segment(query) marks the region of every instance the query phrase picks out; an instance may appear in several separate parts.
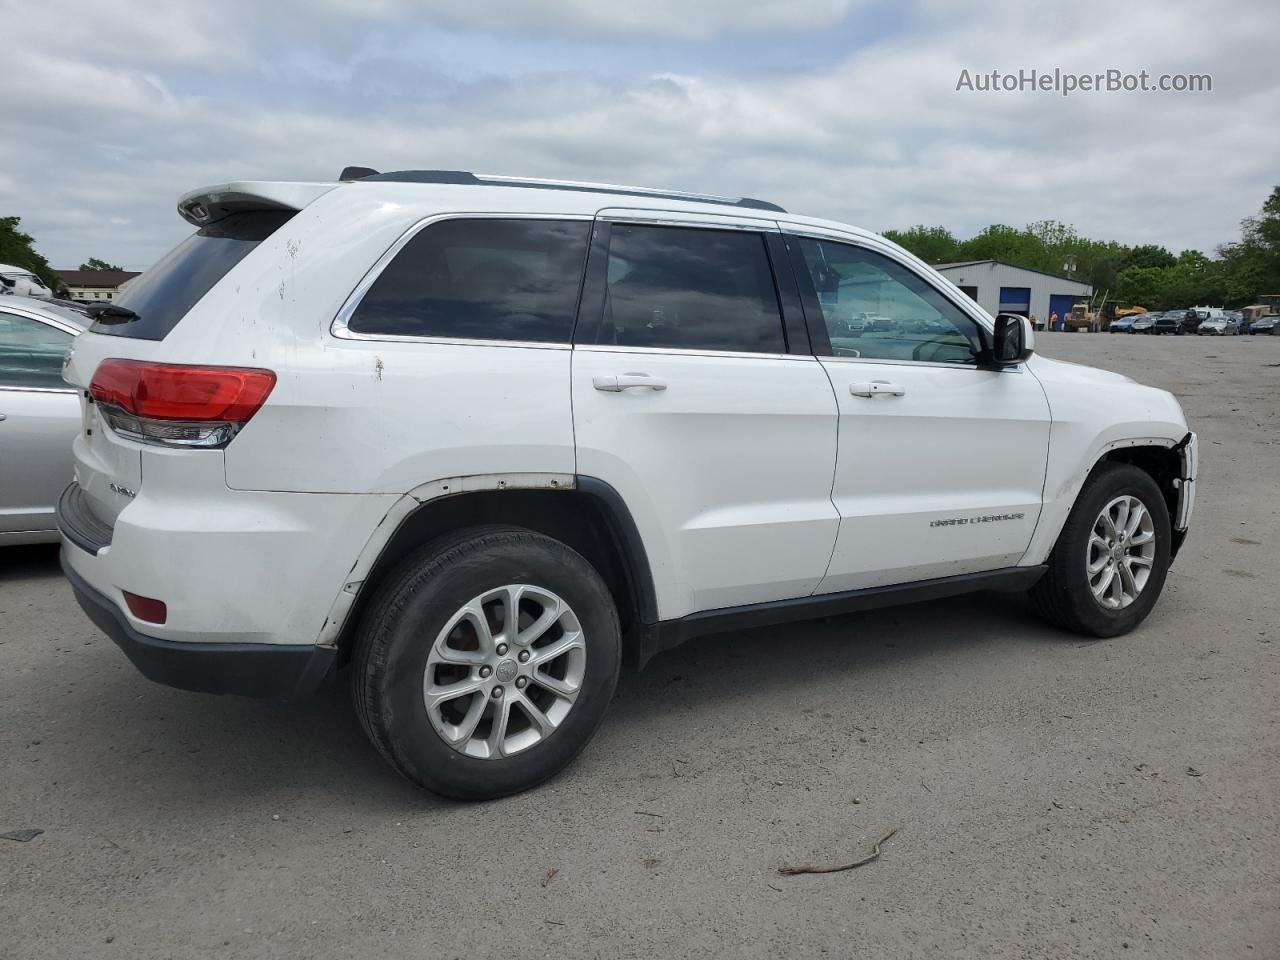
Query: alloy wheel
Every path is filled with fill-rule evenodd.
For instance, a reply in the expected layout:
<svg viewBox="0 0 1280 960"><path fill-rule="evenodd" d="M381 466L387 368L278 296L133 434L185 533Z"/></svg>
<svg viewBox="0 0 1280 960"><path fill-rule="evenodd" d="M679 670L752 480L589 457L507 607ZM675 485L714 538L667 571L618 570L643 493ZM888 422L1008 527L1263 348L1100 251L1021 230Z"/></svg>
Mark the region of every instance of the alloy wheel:
<svg viewBox="0 0 1280 960"><path fill-rule="evenodd" d="M1131 605L1145 588L1154 564L1156 540L1154 523L1150 512L1140 500L1130 495L1123 495L1112 500L1102 510L1093 524L1086 553L1086 570L1090 588L1097 602L1106 609L1119 610Z"/></svg>
<svg viewBox="0 0 1280 960"><path fill-rule="evenodd" d="M451 616L435 639L428 658L423 683L424 702L433 728L450 747L468 756L488 760L500 759L524 751L548 738L565 720L581 692L586 662L585 642L580 621L566 602L550 590L526 584L508 584L478 595Z"/></svg>

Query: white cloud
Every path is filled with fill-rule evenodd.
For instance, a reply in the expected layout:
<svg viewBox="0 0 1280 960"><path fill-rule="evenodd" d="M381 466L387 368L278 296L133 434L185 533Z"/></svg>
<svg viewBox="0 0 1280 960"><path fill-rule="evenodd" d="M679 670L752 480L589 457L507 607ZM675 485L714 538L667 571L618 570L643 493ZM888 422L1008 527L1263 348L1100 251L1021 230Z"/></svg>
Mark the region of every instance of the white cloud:
<svg viewBox="0 0 1280 960"><path fill-rule="evenodd" d="M854 8L856 0L670 0L647 0L641 3L594 0L545 0L539 4L522 0L487 0L477 3L458 3L454 0L377 0L372 5L361 0L329 0L329 5L359 15L375 11L387 14L419 14L462 26L499 31L520 28L622 34L634 32L671 37L703 37L722 32L736 33L813 30L836 22Z"/></svg>
<svg viewBox="0 0 1280 960"><path fill-rule="evenodd" d="M389 169L434 166L502 173L597 179L764 197L800 212L845 219L874 228L941 223L962 234L992 223L1062 218L1090 236L1208 249L1235 236L1238 219L1255 211L1278 179L1274 166L1280 139L1273 122L1280 76L1257 68L1270 54L1271 5L1243 0L1209 9L1085 2L1065 12L1010 2L976 8L940 3L915 6L898 34L816 66L805 59L788 72L726 74L692 68L627 76L583 75L569 63L547 63L547 71L463 81L443 81L428 62L365 59L358 22L409 31L425 11L441 17L444 4L384 2L348 17L337 0L327 0L328 16L342 20L341 35L312 43L294 38L324 33L318 21L281 35L265 35L261 19L174 0L159 25L139 27L152 55L113 56L53 37L9 48L1 64L0 214L18 213L57 266L73 265L90 256L144 267L185 231L172 209L177 196L196 185L233 178L328 178L349 162ZM801 11L811 24L830 24L849 4L825 0L741 7L716 2L678 19L675 3L657 0L638 12L566 0L522 5L505 22L532 16L543 30L605 30L603 8L613 29L642 29L654 34L768 27L774 10ZM1215 80L1212 94L985 94L954 91L959 70L1023 69L1209 71ZM317 57L288 97L273 89L296 58ZM449 16L494 16L506 9L500 0Z"/></svg>

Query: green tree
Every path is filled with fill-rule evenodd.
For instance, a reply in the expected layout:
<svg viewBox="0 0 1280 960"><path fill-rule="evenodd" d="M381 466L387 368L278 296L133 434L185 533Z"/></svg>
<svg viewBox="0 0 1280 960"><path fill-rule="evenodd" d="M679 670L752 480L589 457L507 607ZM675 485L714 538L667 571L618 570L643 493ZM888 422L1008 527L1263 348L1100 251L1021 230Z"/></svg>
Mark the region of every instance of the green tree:
<svg viewBox="0 0 1280 960"><path fill-rule="evenodd" d="M1061 263L1054 265L1042 239L1029 231L1002 224L992 224L975 236L961 243L958 250L960 260L999 260L1028 268L1050 272L1060 271Z"/></svg>
<svg viewBox="0 0 1280 960"><path fill-rule="evenodd" d="M1072 226L1053 220L1036 221L1020 229L1004 224L992 224L963 242L944 227L918 225L902 231L888 230L885 235L930 263L966 260L999 260L1019 266L1055 274L1068 274L1092 284L1097 294L1108 293L1110 298L1157 309L1173 309L1199 304L1237 306L1254 303L1261 294L1280 294L1280 185L1272 190L1258 215L1242 220L1240 241L1219 246L1216 258L1191 249L1175 256L1163 246L1147 244L1134 247L1080 236Z"/></svg>
<svg viewBox="0 0 1280 960"><path fill-rule="evenodd" d="M79 269L83 271L120 271L124 268L106 262L96 258L91 258L86 262L81 264Z"/></svg>
<svg viewBox="0 0 1280 960"><path fill-rule="evenodd" d="M1222 304L1225 300L1227 285L1221 261L1212 260L1200 251L1186 250L1179 254L1175 264L1165 269L1164 296L1162 305L1167 309L1185 306Z"/></svg>
<svg viewBox="0 0 1280 960"><path fill-rule="evenodd" d="M936 264L958 260L959 243L950 231L943 227L930 227L922 225L917 225L904 230L885 230L884 236L903 247L927 263Z"/></svg>
<svg viewBox="0 0 1280 960"><path fill-rule="evenodd" d="M1275 187L1257 216L1244 219L1241 224L1241 238L1239 242L1220 246L1217 251L1223 265L1227 301L1238 306L1253 303L1263 294L1280 294L1280 187Z"/></svg>
<svg viewBox="0 0 1280 960"><path fill-rule="evenodd" d="M1144 306L1151 310L1168 309L1165 292L1169 268L1157 266L1131 266L1119 271L1112 289L1113 300Z"/></svg>
<svg viewBox="0 0 1280 960"><path fill-rule="evenodd" d="M1149 244L1132 247L1121 260L1120 269L1125 270L1132 267L1157 268L1165 268L1173 266L1177 260L1173 254L1162 246Z"/></svg>
<svg viewBox="0 0 1280 960"><path fill-rule="evenodd" d="M8 264L26 269L37 275L50 289L56 291L62 288L61 280L49 265L46 259L35 251L33 238L20 229L20 216L0 217L0 263Z"/></svg>

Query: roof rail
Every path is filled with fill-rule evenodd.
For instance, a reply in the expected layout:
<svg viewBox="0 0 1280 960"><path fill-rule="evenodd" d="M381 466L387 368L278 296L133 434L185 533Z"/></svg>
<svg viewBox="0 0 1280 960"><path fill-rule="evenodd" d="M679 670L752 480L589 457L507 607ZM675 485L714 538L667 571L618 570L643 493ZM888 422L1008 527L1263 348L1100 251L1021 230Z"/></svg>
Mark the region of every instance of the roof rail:
<svg viewBox="0 0 1280 960"><path fill-rule="evenodd" d="M410 170L376 174L359 178L364 181L370 181L464 185L504 186L617 195L627 195L696 202L785 213L784 208L771 202L750 198L731 198L657 189L585 182L510 177L472 173L467 171L435 170Z"/></svg>

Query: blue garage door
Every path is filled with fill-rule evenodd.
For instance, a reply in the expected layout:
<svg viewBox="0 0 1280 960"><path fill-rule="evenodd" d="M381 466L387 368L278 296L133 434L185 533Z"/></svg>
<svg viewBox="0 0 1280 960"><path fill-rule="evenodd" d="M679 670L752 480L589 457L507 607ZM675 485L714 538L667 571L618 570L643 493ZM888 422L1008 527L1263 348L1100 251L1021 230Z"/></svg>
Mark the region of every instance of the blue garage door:
<svg viewBox="0 0 1280 960"><path fill-rule="evenodd" d="M999 312L1026 314L1029 310L1030 306L1031 289L1020 287L1000 287Z"/></svg>
<svg viewBox="0 0 1280 960"><path fill-rule="evenodd" d="M1056 295L1050 294L1050 313L1057 312L1059 318L1064 318L1070 314L1072 307L1078 298L1072 295ZM1085 299L1083 296L1078 299Z"/></svg>

